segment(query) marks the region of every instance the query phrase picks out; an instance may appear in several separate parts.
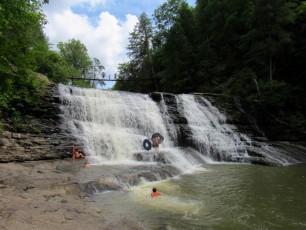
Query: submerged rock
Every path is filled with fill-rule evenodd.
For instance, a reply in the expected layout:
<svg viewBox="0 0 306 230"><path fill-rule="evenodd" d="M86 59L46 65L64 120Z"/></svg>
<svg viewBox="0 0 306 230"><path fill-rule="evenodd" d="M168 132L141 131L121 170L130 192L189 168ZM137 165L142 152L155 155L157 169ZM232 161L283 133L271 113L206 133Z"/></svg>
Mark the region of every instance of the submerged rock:
<svg viewBox="0 0 306 230"><path fill-rule="evenodd" d="M120 186L105 179L101 179L97 181L90 181L83 184L80 184L79 186L81 190L82 191L91 194L100 193L106 191L111 191L123 189Z"/></svg>
<svg viewBox="0 0 306 230"><path fill-rule="evenodd" d="M170 161L165 158L165 152L161 151L156 153L156 152L143 151L141 152L137 152L133 154L134 159L138 161L149 162L157 162L165 164L170 164Z"/></svg>

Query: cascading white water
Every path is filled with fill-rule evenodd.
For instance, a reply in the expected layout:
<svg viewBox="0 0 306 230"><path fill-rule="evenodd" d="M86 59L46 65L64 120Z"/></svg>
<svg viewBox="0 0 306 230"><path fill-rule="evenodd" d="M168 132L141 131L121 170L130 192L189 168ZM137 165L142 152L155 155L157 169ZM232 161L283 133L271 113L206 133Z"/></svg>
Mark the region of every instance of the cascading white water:
<svg viewBox="0 0 306 230"><path fill-rule="evenodd" d="M176 129L171 127L167 129L165 122L162 117L163 115L157 105L148 95L116 91L112 91L89 89L84 89L60 85L59 90L62 102L61 109L63 113L63 121L64 128L79 141L78 146L82 146L86 153L94 163L120 164L124 163L133 164L136 162L133 156L134 152L144 151L142 146L143 140L151 136L154 132L159 132L165 137L161 147L166 159L177 169L181 172L185 172L190 169L199 164L205 162L200 156L193 156L182 149L175 147L173 142L169 135L175 136ZM153 155L148 152L149 156Z"/></svg>
<svg viewBox="0 0 306 230"><path fill-rule="evenodd" d="M197 150L197 154L183 148L178 147L177 137L181 127L173 122L169 111L163 97L158 106L149 95L116 91L88 89L59 85L59 92L62 103L61 108L63 115L63 128L78 141L77 146L81 146L88 156L96 163L136 163L134 154L143 151L143 140L151 137L152 133L159 132L164 136L164 141L161 146L166 158L174 167L183 172L190 169L195 165L213 160L220 161L248 162L252 160L248 152L255 151L252 145L252 141L247 135L237 132L235 128L226 123L226 117L204 97L192 95L179 95L175 96L178 112L182 117L186 118L191 132L192 146ZM252 153L281 164L293 161L281 157L273 157L272 150L266 151L259 147L260 152Z"/></svg>
<svg viewBox="0 0 306 230"><path fill-rule="evenodd" d="M192 132L192 137L193 141L196 145L196 148L201 152L215 159L222 160L230 160L233 158L240 156L248 156L246 146L251 144L251 139L247 136L243 134L235 132L226 122L226 117L215 107L207 100L202 97L198 99L202 101L197 101L194 95L183 95L185 94L177 96L181 103L184 115L187 120Z"/></svg>
<svg viewBox="0 0 306 230"><path fill-rule="evenodd" d="M165 102L163 94L161 94L161 99L162 97L160 104L160 108L162 115L164 121L168 130L170 136L174 142L175 144L176 142L179 130L179 128L173 122L169 113L168 108Z"/></svg>
<svg viewBox="0 0 306 230"><path fill-rule="evenodd" d="M87 154L96 158L99 162L112 161L127 161L132 160L132 152L142 150L142 141L156 132L160 132L164 135L165 139L161 146L166 147L172 147L173 144L168 136L159 108L148 95L123 92L89 89L84 89L59 85L60 96L61 94L63 116L65 120L64 124L68 126L67 129L71 132L73 136L77 137L84 147Z"/></svg>

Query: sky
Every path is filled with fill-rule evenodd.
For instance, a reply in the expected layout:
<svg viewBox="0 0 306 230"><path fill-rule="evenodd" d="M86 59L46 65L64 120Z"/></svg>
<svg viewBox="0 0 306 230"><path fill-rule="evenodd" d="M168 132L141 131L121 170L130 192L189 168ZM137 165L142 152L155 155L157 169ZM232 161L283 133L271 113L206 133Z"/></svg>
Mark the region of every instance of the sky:
<svg viewBox="0 0 306 230"><path fill-rule="evenodd" d="M117 71L118 64L128 61L127 50L129 36L138 21L140 14L144 12L151 18L154 11L167 0L49 0L49 4L44 4L43 9L48 23L44 26L44 31L49 40L54 50L56 50L56 45L60 42L66 42L70 39L76 39L81 41L86 47L91 58L98 58L104 67L107 76L113 76ZM106 82L105 89L111 88L115 82ZM189 5L194 6L196 0L188 0Z"/></svg>

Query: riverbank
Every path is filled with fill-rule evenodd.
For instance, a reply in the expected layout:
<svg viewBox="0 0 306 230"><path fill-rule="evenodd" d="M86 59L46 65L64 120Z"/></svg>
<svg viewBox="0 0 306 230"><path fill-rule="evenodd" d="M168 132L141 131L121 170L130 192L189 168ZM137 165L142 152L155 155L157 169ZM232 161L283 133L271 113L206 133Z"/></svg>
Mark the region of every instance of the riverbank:
<svg viewBox="0 0 306 230"><path fill-rule="evenodd" d="M55 229L133 229L144 229L137 223L123 217L118 216L114 222L114 218L109 218L112 214L106 209L95 204L94 196L81 191L80 186L80 182L75 171L78 170L80 174L87 169L82 167L83 161L72 163L69 158L65 160L39 161L34 161L19 163L2 163L0 167L0 229L6 230L15 229L13 230L42 229L48 230ZM74 170L69 171L57 170L64 165L70 165Z"/></svg>

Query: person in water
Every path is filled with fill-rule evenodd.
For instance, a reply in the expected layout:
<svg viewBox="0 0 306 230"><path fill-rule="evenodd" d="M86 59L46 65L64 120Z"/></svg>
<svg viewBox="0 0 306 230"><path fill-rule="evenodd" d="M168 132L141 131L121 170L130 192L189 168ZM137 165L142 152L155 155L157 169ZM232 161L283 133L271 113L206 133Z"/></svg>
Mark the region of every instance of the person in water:
<svg viewBox="0 0 306 230"><path fill-rule="evenodd" d="M87 162L85 162L83 166L84 168L88 168L92 166Z"/></svg>
<svg viewBox="0 0 306 230"><path fill-rule="evenodd" d="M157 192L157 190L158 189L154 188L152 190L151 196L152 198L157 197L161 195L161 193Z"/></svg>

